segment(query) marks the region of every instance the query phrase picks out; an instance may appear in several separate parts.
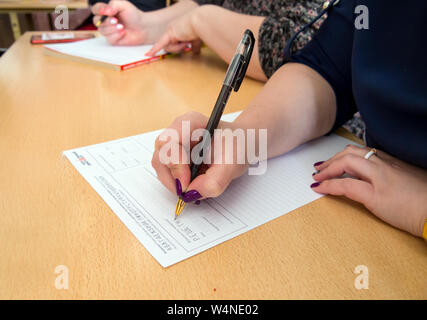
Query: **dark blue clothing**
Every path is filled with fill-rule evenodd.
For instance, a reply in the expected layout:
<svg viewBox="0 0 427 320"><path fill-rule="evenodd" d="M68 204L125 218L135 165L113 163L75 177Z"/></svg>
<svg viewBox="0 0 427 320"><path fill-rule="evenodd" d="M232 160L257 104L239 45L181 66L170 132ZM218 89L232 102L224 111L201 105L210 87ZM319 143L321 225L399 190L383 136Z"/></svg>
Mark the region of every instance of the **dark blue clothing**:
<svg viewBox="0 0 427 320"><path fill-rule="evenodd" d="M427 0L390 1L384 0L367 0L363 1L347 0L340 0L337 5L331 7L326 20L311 42L303 49L292 56L291 61L305 64L317 71L329 82L335 92L337 104L337 113L333 131L359 111L366 125L366 141L368 146L378 148L400 159L427 169ZM355 29L355 18L360 15L354 12L357 5L365 5L369 10L369 29Z"/></svg>
<svg viewBox="0 0 427 320"><path fill-rule="evenodd" d="M145 11L151 11L155 10L160 9L166 6L166 0L128 0L139 9ZM98 2L102 2L107 3L111 0L89 0L89 5L93 5Z"/></svg>

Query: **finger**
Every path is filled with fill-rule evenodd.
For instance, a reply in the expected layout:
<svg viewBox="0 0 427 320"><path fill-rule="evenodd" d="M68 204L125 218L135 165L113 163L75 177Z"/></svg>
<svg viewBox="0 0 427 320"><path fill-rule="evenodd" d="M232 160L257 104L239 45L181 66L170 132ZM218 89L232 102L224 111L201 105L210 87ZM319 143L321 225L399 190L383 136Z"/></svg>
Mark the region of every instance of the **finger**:
<svg viewBox="0 0 427 320"><path fill-rule="evenodd" d="M357 156L363 157L369 152L370 148L364 147L360 147L355 145L349 144L343 150L339 152L329 159L325 161L318 162L314 164L315 169L319 170L320 171L327 167L328 166L334 161L348 154L359 155Z"/></svg>
<svg viewBox="0 0 427 320"><path fill-rule="evenodd" d="M176 118L171 125L158 136L155 142L155 149L161 148L164 144L168 142L167 137L169 137L177 142L182 145L185 149L189 149L193 145L197 144L199 141L191 141L191 134L194 130L206 127L208 121L207 117L197 112L192 111L188 112L181 116ZM190 141L190 146L186 145ZM172 131L177 134L172 134L171 130Z"/></svg>
<svg viewBox="0 0 427 320"><path fill-rule="evenodd" d="M106 8L104 12L101 12L102 15L114 16L125 10L129 5L133 5L127 1L117 0L113 0L108 3L108 7Z"/></svg>
<svg viewBox="0 0 427 320"><path fill-rule="evenodd" d="M342 179L332 179L323 181L317 186L312 187L314 191L322 194L326 194L340 196L344 196L355 201L362 203L368 207L371 201L371 197L373 196L374 192L374 188L370 183L360 180L349 178L344 178Z"/></svg>
<svg viewBox="0 0 427 320"><path fill-rule="evenodd" d="M237 170L235 165L219 165L215 164L208 168L208 169L205 173L200 175L193 180L188 187L188 190L196 190L200 194L202 198L210 198L217 197L224 192L230 183L236 176L241 175L241 171Z"/></svg>
<svg viewBox="0 0 427 320"><path fill-rule="evenodd" d="M171 43L169 32L165 32L161 37L146 54L146 56L153 56L162 49Z"/></svg>
<svg viewBox="0 0 427 320"><path fill-rule="evenodd" d="M377 170L377 164L371 161L368 161L360 156L349 153L331 161L328 166L312 177L317 181L321 181L339 177L346 173L354 177L362 179L366 181L371 182L375 177Z"/></svg>
<svg viewBox="0 0 427 320"><path fill-rule="evenodd" d="M199 54L201 50L201 48L202 42L200 40L196 40L191 42L191 49L194 55L195 54Z"/></svg>
<svg viewBox="0 0 427 320"><path fill-rule="evenodd" d="M168 168L173 179L174 182L176 178L180 181L182 188L183 191L186 191L190 183L191 174L190 170L189 159L189 155L183 150L182 149L181 159L179 163L175 163L171 162L165 164L167 168Z"/></svg>
<svg viewBox="0 0 427 320"><path fill-rule="evenodd" d="M98 29L98 30L102 35L107 36L112 34L117 33L124 29L123 25L121 24L112 25L110 24L105 24L105 21Z"/></svg>
<svg viewBox="0 0 427 320"><path fill-rule="evenodd" d="M112 17L107 19L99 25L98 30L99 30L106 27L113 26L117 25L118 21L118 19L114 17ZM93 23L96 27L99 20L100 22L101 17L99 16L95 16L93 19Z"/></svg>
<svg viewBox="0 0 427 320"><path fill-rule="evenodd" d="M160 152L156 151L153 154L152 160L151 162L152 166L156 172L158 178L161 183L169 190L173 193L175 193L176 192L175 187L175 183L170 171L169 168L161 163L159 157L159 153Z"/></svg>
<svg viewBox="0 0 427 320"><path fill-rule="evenodd" d="M189 148L187 151L177 140L177 135L168 135L164 137L168 138L167 139L167 143L163 144L160 148L156 148L155 152L158 153L158 159L159 163L168 169L173 180L179 179L183 190L186 189L190 181L190 171L189 167L190 161Z"/></svg>
<svg viewBox="0 0 427 320"><path fill-rule="evenodd" d="M119 41L123 38L126 32L122 28L122 30L116 32L108 35L106 35L106 38L109 43L113 45L117 45Z"/></svg>
<svg viewBox="0 0 427 320"><path fill-rule="evenodd" d="M189 45L186 43L172 43L174 44L170 44L165 47L165 51L172 53L179 53L183 51Z"/></svg>
<svg viewBox="0 0 427 320"><path fill-rule="evenodd" d="M91 7L91 12L96 16L100 16L105 14L107 8L109 7L108 4L101 2L99 2L97 3Z"/></svg>

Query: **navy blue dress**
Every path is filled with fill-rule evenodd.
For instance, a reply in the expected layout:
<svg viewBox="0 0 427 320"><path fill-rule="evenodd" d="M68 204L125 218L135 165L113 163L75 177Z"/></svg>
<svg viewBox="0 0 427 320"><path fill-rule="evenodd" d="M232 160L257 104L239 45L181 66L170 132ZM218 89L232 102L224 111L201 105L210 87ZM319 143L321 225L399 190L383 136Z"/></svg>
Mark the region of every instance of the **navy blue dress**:
<svg viewBox="0 0 427 320"><path fill-rule="evenodd" d="M356 1L352 0L341 0L329 10L328 17L318 32L305 48L292 55L291 61L305 64L320 73L331 85L336 95L337 113L333 131L359 111L366 124L366 141L368 146L380 149L404 161L427 168L427 1L421 0L394 1L380 0ZM363 4L368 10L369 28L365 29L355 26L355 20L360 14L355 12L355 8Z"/></svg>
<svg viewBox="0 0 427 320"><path fill-rule="evenodd" d="M155 10L160 9L166 6L166 0L131 0L129 1L139 9L145 11L151 11ZM89 5L93 5L98 2L102 2L107 3L111 0L89 0Z"/></svg>

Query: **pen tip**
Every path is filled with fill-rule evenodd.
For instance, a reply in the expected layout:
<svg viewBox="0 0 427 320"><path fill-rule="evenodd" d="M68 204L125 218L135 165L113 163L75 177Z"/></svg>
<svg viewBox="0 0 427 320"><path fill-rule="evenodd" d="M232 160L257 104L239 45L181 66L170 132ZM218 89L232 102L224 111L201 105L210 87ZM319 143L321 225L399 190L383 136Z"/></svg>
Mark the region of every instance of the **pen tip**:
<svg viewBox="0 0 427 320"><path fill-rule="evenodd" d="M174 220L176 220L176 218L180 215L182 211L185 206L186 203L180 198L179 197L177 204L176 203L175 215Z"/></svg>

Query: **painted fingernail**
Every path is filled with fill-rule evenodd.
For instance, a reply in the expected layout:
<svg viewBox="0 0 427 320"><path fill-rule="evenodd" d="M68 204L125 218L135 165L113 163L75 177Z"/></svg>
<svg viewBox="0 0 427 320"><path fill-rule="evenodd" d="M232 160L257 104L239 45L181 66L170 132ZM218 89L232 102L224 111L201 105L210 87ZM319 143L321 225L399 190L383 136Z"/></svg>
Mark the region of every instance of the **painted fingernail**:
<svg viewBox="0 0 427 320"><path fill-rule="evenodd" d="M177 179L175 180L176 184L176 192L178 196L181 196L182 194L182 186L179 179Z"/></svg>
<svg viewBox="0 0 427 320"><path fill-rule="evenodd" d="M184 200L184 202L192 202L196 200L197 200L202 197L198 191L194 190L190 190L182 194L182 200Z"/></svg>
<svg viewBox="0 0 427 320"><path fill-rule="evenodd" d="M201 201L200 200L196 200L195 203L196 205L200 205Z"/></svg>
<svg viewBox="0 0 427 320"><path fill-rule="evenodd" d="M121 24L117 24L116 28L119 30L121 30L125 27Z"/></svg>
<svg viewBox="0 0 427 320"><path fill-rule="evenodd" d="M324 163L324 161L322 161L314 163L314 167L318 166Z"/></svg>
<svg viewBox="0 0 427 320"><path fill-rule="evenodd" d="M114 25L118 23L118 20L115 18L111 18L110 21L110 23Z"/></svg>
<svg viewBox="0 0 427 320"><path fill-rule="evenodd" d="M315 188L319 186L320 184L320 182L316 182L310 185L311 188Z"/></svg>
<svg viewBox="0 0 427 320"><path fill-rule="evenodd" d="M313 177L316 173L317 175L317 172L313 172L312 175Z"/></svg>

